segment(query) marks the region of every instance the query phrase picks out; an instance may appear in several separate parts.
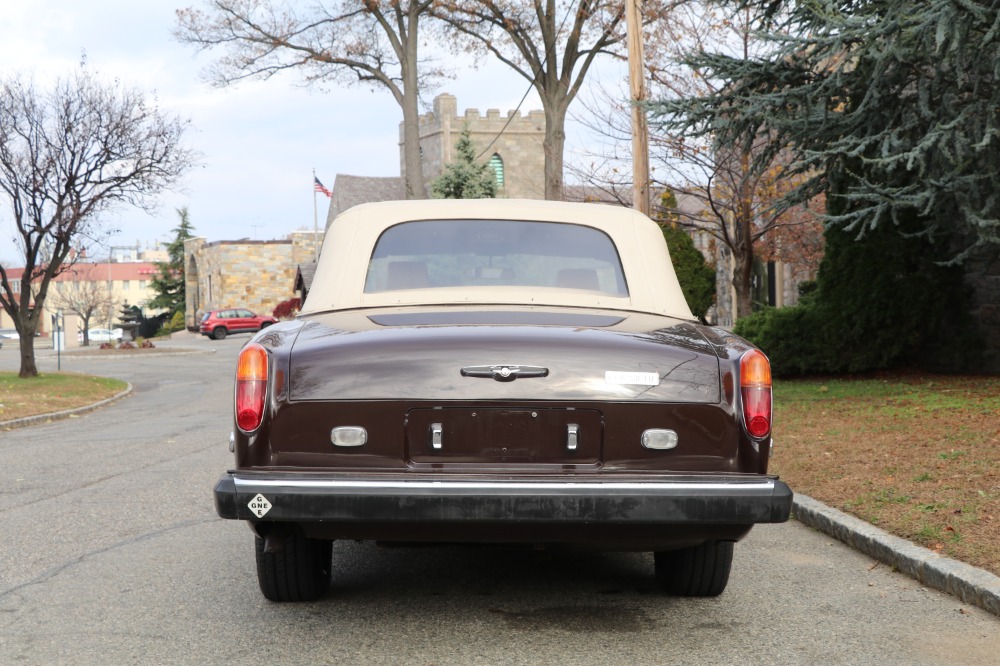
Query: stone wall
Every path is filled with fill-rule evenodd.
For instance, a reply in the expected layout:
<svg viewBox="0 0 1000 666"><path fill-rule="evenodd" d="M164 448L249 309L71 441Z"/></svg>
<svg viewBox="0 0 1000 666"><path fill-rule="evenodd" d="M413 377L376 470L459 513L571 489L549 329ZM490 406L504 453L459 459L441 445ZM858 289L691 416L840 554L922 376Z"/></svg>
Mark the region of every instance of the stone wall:
<svg viewBox="0 0 1000 666"><path fill-rule="evenodd" d="M486 162L495 154L502 158L504 174L504 185L498 192L499 197L544 199L544 157L543 144L545 129L544 111L535 110L522 114L514 109L503 116L498 109L489 109L484 117L478 109L467 109L462 117L458 115L456 97L446 93L435 98L432 112L420 116L419 135L424 176L428 186L455 157L455 147L464 128L468 127L470 135L481 161ZM400 173L405 177L405 166L401 124L400 129Z"/></svg>
<svg viewBox="0 0 1000 666"><path fill-rule="evenodd" d="M243 307L268 316L279 303L295 296L294 283L297 265L314 261L314 232L294 232L287 240L257 241L220 241L209 243L202 237L185 240L186 292L185 322L189 328L194 328L204 312L220 308ZM318 233L318 241L322 243L322 233Z"/></svg>

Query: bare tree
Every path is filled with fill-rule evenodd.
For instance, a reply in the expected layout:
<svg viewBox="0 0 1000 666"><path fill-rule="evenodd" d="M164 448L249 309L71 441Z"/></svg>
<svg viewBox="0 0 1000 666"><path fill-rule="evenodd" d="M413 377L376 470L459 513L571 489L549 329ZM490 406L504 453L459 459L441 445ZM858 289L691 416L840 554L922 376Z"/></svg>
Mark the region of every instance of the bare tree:
<svg viewBox="0 0 1000 666"><path fill-rule="evenodd" d="M103 84L84 69L58 81L49 92L38 91L31 80L19 75L0 82L0 189L9 203L16 233L14 241L24 259L21 275L13 275L0 265L0 304L13 320L20 337L20 378L38 375L34 353L34 338L52 280L75 264L74 250L104 240L113 232L100 222L100 214L116 206L131 205L150 210L158 193L174 185L194 161L194 154L179 144L186 123L149 105L142 93L117 83ZM20 283L17 293L12 283Z"/></svg>
<svg viewBox="0 0 1000 666"><path fill-rule="evenodd" d="M173 33L179 40L203 48L223 47L226 52L206 74L214 85L226 86L254 76L266 79L286 70L296 70L307 85L335 82L358 83L388 90L401 108L403 116L404 170L407 198L426 198L426 194L419 148L419 92L444 75L428 61L421 61L418 56L422 20L436 0L341 0L329 3L317 2L304 11L294 3L277 0L211 0L206 11L190 8L177 11L178 22Z"/></svg>
<svg viewBox="0 0 1000 666"><path fill-rule="evenodd" d="M668 212L684 228L709 235L733 261L732 285L736 294L735 313L738 318L751 313L753 269L756 257L795 262L801 275L819 263L822 227L814 211L818 205L787 209L781 200L802 177L790 178L780 152L764 164L757 158L771 148L768 136L759 136L749 145L722 148L710 140L694 140L658 121L655 103L652 107L650 147L652 184L678 193L685 205ZM665 6L666 18L649 25L646 35L646 64L654 98L681 100L713 90L720 84L687 64L686 57L709 46L746 59L756 57L764 46L753 36L759 20L751 8L722 14L712 1L679 2ZM589 163L572 166L578 178L601 188L606 193L628 203L631 195L630 169L624 168L620 156L629 154L630 134L628 92L602 87L583 103L589 113L577 116L593 133L607 138L604 146L594 146ZM808 253L808 257L792 255L796 249Z"/></svg>
<svg viewBox="0 0 1000 666"><path fill-rule="evenodd" d="M98 314L106 314L114 310L116 306L110 282L107 279L108 275L100 275L94 264L77 263L63 272L62 279L53 281L50 297L52 304L57 308L73 312L80 316L83 332L83 344L89 347L89 332L91 319Z"/></svg>
<svg viewBox="0 0 1000 666"><path fill-rule="evenodd" d="M532 85L539 94L545 115L544 160L545 198L552 200L563 200L563 177L566 115L570 105L576 97L595 58L602 53L608 53L624 39L624 2L620 0L531 0L443 0L435 6L434 14L466 38L465 44L475 50L488 52L507 65Z"/></svg>

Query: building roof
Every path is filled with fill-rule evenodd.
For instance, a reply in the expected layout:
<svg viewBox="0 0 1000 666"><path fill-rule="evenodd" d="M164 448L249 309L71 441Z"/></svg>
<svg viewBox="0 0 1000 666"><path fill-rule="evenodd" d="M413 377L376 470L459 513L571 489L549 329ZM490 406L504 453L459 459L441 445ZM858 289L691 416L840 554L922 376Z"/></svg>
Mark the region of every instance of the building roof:
<svg viewBox="0 0 1000 666"><path fill-rule="evenodd" d="M57 275L52 279L57 282L95 281L152 280L159 272L156 264L147 262L113 262L91 263L78 261L70 267ZM11 279L20 279L23 272L23 266L5 269Z"/></svg>
<svg viewBox="0 0 1000 666"><path fill-rule="evenodd" d="M405 181L403 177L380 177L358 176L343 174L337 174L333 185L330 206L326 222L327 228L336 216L356 205L365 203L406 199Z"/></svg>
<svg viewBox="0 0 1000 666"><path fill-rule="evenodd" d="M311 287L316 270L317 262L308 262L299 264L296 269L296 273L293 290L301 290L303 293L303 297L306 295Z"/></svg>

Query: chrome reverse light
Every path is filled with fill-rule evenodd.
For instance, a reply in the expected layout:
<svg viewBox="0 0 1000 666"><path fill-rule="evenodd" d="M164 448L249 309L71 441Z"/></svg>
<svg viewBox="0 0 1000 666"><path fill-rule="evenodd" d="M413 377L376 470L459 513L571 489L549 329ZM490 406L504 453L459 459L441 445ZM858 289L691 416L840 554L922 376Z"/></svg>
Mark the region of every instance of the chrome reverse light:
<svg viewBox="0 0 1000 666"><path fill-rule="evenodd" d="M332 429L330 438L333 445L343 447L355 447L364 445L367 441L367 433L364 427L350 426L341 426Z"/></svg>
<svg viewBox="0 0 1000 666"><path fill-rule="evenodd" d="M678 436L675 431L668 429L649 429L644 431L641 437L642 446L648 449L659 450L667 450L675 448L678 443Z"/></svg>

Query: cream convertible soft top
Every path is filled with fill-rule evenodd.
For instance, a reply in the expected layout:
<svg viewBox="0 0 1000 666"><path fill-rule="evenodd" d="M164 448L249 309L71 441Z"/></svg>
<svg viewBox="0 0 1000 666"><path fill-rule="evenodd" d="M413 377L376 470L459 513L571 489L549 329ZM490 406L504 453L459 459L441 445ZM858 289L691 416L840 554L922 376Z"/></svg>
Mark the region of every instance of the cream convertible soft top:
<svg viewBox="0 0 1000 666"><path fill-rule="evenodd" d="M303 314L335 310L416 305L481 304L543 305L601 308L645 312L685 319L694 319L678 283L661 230L651 219L634 210L616 206L529 200L479 199L475 200L418 200L373 203L356 206L339 215L328 227L311 289L302 308ZM577 224L594 228L606 233L617 247L629 289L627 298L576 289L509 287L499 286L448 288L426 288L363 293L368 266L376 240L388 227L408 221L450 219L491 220L521 220Z"/></svg>

